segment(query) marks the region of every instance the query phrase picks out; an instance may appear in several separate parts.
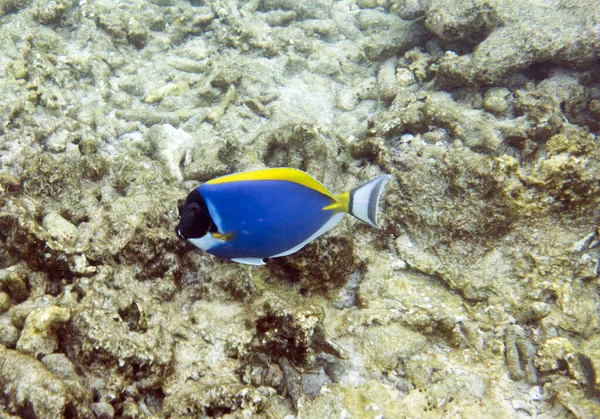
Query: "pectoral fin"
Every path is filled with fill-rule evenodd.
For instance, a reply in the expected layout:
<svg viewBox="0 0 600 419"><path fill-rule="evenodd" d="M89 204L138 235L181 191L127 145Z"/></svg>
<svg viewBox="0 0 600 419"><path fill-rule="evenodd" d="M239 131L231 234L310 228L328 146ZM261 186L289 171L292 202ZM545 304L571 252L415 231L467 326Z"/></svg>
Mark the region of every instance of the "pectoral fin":
<svg viewBox="0 0 600 419"><path fill-rule="evenodd" d="M223 234L216 232L214 232L210 234L213 238L218 239L224 241L230 241L234 239L235 235L233 232Z"/></svg>

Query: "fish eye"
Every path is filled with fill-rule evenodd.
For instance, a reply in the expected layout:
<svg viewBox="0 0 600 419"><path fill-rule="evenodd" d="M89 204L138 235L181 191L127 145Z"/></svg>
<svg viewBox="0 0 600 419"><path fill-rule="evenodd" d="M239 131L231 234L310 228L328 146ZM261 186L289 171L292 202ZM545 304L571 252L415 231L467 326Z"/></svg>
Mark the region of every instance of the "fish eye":
<svg viewBox="0 0 600 419"><path fill-rule="evenodd" d="M195 202L191 202L193 203L188 204L187 208L185 208L185 211L188 212L194 216L198 216L199 215L203 212L203 208L197 203Z"/></svg>

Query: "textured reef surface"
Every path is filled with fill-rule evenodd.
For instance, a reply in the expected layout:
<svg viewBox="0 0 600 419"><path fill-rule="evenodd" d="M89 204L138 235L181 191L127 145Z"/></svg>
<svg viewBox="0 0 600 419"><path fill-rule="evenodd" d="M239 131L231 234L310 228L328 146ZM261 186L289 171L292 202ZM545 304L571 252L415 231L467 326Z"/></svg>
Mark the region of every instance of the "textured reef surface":
<svg viewBox="0 0 600 419"><path fill-rule="evenodd" d="M600 3L596 0L4 0L0 5L0 381L0 417L140 418L147 417L383 418L500 417L590 418L600 415L600 143ZM183 199L199 183L231 172L289 165L306 171L337 193L385 172L394 175L382 199L379 231L347 217L337 228L292 256L270 260L265 267L247 267L202 254L174 234Z"/></svg>

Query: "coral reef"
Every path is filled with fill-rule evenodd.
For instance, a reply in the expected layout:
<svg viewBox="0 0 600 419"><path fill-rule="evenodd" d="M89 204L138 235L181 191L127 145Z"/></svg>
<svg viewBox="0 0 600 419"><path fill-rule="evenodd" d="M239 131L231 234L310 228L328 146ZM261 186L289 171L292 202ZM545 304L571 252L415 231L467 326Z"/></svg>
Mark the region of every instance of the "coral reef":
<svg viewBox="0 0 600 419"><path fill-rule="evenodd" d="M551 4L528 2L525 12L518 2L475 1L466 0L464 6L439 1L430 1L425 11L427 27L444 42L448 42L470 38L485 37L469 53L458 55L450 52L441 60L438 75L440 82L449 86L480 84L497 84L505 75L539 64L550 64L572 67L583 67L590 64L598 58L599 40L597 34L597 26L600 22L598 14L588 13L598 5L595 1L561 1Z"/></svg>
<svg viewBox="0 0 600 419"><path fill-rule="evenodd" d="M389 0L117 1L7 0L0 4L0 216L0 410L2 417L324 417L599 417L600 336L599 295L600 225L600 72L597 68L600 20L597 1ZM231 172L285 165L305 170L337 194L385 172L393 176L382 196L378 230L347 217L334 229L296 254L267 261L266 267L248 267L203 254L174 234L183 200L199 183Z"/></svg>
<svg viewBox="0 0 600 419"><path fill-rule="evenodd" d="M75 416L89 419L94 417L90 408L92 399L91 393L76 380L60 378L46 369L42 363L15 350L7 349L0 345L0 385L2 389L2 400L8 410L19 417L60 417Z"/></svg>

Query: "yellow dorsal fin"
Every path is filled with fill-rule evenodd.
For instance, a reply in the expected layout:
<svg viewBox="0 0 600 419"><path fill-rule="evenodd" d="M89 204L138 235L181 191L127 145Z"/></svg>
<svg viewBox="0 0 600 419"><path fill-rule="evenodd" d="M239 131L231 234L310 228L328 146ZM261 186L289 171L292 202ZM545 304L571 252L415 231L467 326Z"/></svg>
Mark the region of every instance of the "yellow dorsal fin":
<svg viewBox="0 0 600 419"><path fill-rule="evenodd" d="M306 173L300 170L289 168L272 168L262 170L252 171L233 174L220 177L206 182L208 184L218 184L241 181L264 180L282 180L297 183L321 193L333 199L335 199L331 193L319 182Z"/></svg>

